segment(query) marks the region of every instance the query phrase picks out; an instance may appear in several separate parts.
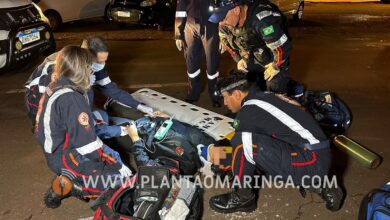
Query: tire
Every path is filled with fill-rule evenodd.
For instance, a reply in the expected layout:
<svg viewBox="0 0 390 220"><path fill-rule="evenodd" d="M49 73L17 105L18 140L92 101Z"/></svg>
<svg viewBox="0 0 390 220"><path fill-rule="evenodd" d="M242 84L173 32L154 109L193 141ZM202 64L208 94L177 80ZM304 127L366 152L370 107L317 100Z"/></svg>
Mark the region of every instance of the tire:
<svg viewBox="0 0 390 220"><path fill-rule="evenodd" d="M105 6L104 17L104 21L108 23L110 23L112 20L111 16L111 12L109 10L111 9L110 4L107 4L106 8Z"/></svg>
<svg viewBox="0 0 390 220"><path fill-rule="evenodd" d="M53 31L58 31L62 24L62 19L58 12L57 12L53 10L49 10L44 12L45 15L48 19L51 27Z"/></svg>
<svg viewBox="0 0 390 220"><path fill-rule="evenodd" d="M304 2L301 2L298 8L296 13L293 15L293 19L296 21L300 21L302 18L304 7Z"/></svg>

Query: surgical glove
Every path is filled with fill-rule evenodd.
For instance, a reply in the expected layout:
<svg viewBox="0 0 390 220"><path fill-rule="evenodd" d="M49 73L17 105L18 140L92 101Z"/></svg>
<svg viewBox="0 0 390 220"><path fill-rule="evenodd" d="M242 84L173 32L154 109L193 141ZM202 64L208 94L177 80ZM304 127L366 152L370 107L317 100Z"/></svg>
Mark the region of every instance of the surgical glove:
<svg viewBox="0 0 390 220"><path fill-rule="evenodd" d="M178 50L181 51L183 49L184 45L184 44L183 40L178 39L177 41L176 39L176 45Z"/></svg>
<svg viewBox="0 0 390 220"><path fill-rule="evenodd" d="M215 175L213 171L212 170L212 166L213 164L202 157L200 157L200 159L203 164L204 165L200 168L200 172L205 176L213 176Z"/></svg>
<svg viewBox="0 0 390 220"><path fill-rule="evenodd" d="M137 106L137 110L141 111L142 112L152 116L154 111L153 108L140 104Z"/></svg>
<svg viewBox="0 0 390 220"><path fill-rule="evenodd" d="M209 148L214 145L210 144L209 146L206 146L202 144L198 144L197 147L197 149L199 157L201 157L206 160L209 161Z"/></svg>
<svg viewBox="0 0 390 220"><path fill-rule="evenodd" d="M212 167L212 163L209 161L208 160L209 158L208 153L209 147L213 146L214 145L205 146L201 144L200 144L198 145L197 146L198 154L201 161L203 165L200 169L200 171L203 175L208 176L214 176L214 173L211 168Z"/></svg>
<svg viewBox="0 0 390 220"><path fill-rule="evenodd" d="M91 74L90 77L90 86L93 86L95 84L96 78L95 74Z"/></svg>
<svg viewBox="0 0 390 220"><path fill-rule="evenodd" d="M221 41L219 44L219 50L220 54L223 54L226 50L226 49L223 43Z"/></svg>
<svg viewBox="0 0 390 220"><path fill-rule="evenodd" d="M265 68L264 75L264 79L268 81L271 81L273 77L279 73L279 69L276 69L271 62L270 64L266 65Z"/></svg>
<svg viewBox="0 0 390 220"><path fill-rule="evenodd" d="M133 174L132 173L130 169L126 166L123 164L122 165L122 166L119 170L120 174L122 178L129 177Z"/></svg>
<svg viewBox="0 0 390 220"><path fill-rule="evenodd" d="M126 126L126 128L127 132L130 137L133 143L134 142L135 142L139 140L140 138L138 134L137 128L135 124L133 123L129 124L131 125Z"/></svg>
<svg viewBox="0 0 390 220"><path fill-rule="evenodd" d="M246 73L248 72L247 68L247 64L245 60L243 59L241 59L237 64L237 69L241 71Z"/></svg>

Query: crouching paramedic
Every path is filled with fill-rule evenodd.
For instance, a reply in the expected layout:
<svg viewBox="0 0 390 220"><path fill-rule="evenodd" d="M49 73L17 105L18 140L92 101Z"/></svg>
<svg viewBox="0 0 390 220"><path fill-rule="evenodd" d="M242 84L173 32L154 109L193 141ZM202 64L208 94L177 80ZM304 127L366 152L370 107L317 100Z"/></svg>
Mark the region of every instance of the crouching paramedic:
<svg viewBox="0 0 390 220"><path fill-rule="evenodd" d="M131 171L120 160L117 153L106 146L104 146L101 140L96 136L91 115L90 108L86 100L86 93L90 86L90 77L92 60L88 51L79 47L71 46L63 48L58 54L54 71L58 77L54 82L50 83L41 99L35 125L35 135L44 152L47 163L50 169L57 175L45 197L45 204L51 208L56 208L61 204L61 200L71 195L80 198L89 198L97 196L108 186L104 186L103 181L98 181L93 184L88 180L91 178L116 178L112 181L119 181L124 177L131 176Z"/></svg>
<svg viewBox="0 0 390 220"><path fill-rule="evenodd" d="M311 178L315 176L322 178L326 177L330 168L331 154L327 138L317 123L308 112L304 111L297 106L286 102L270 92L263 92L253 87L249 88L245 75L239 72L234 72L217 83L223 97L224 103L232 112L237 113L234 125L236 131L231 141L233 147L232 168L235 178L242 183L248 178L253 178L256 168L269 177L281 177L285 182L288 178L293 180L294 185L306 187L311 191L318 193L325 202L328 210L335 211L341 208L342 192L340 188L326 186L318 188L311 185ZM238 188L229 193L215 196L210 199L210 205L212 209L221 212L252 211L258 207L252 187L246 187L241 183Z"/></svg>

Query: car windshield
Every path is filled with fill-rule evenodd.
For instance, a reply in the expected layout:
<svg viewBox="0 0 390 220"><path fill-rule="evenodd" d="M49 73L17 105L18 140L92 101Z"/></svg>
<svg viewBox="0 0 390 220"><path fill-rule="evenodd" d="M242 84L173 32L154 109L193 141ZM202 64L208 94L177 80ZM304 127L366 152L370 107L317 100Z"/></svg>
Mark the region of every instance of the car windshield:
<svg viewBox="0 0 390 220"><path fill-rule="evenodd" d="M29 0L1 0L0 3L0 8L9 8L22 6L30 4L32 2Z"/></svg>

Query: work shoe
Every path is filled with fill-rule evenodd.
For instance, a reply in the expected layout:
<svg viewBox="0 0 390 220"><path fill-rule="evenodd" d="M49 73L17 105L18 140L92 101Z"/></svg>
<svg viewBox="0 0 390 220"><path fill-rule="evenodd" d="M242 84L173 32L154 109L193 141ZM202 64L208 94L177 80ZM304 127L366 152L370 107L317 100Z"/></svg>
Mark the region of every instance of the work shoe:
<svg viewBox="0 0 390 220"><path fill-rule="evenodd" d="M216 100L212 101L212 106L215 108L220 108L221 107L221 103L218 101L214 101Z"/></svg>
<svg viewBox="0 0 390 220"><path fill-rule="evenodd" d="M45 194L44 197L44 204L45 204L47 208L51 208L53 209L58 208L61 204L62 199L64 199L64 197L56 194L53 190L51 186Z"/></svg>
<svg viewBox="0 0 390 220"><path fill-rule="evenodd" d="M330 188L326 187L328 188L308 188L306 189L317 194L326 202L326 208L331 211L333 212L337 211L341 208L344 197L344 193L340 187L334 188ZM299 189L300 193L304 198L306 197L306 193L305 188L301 187Z"/></svg>
<svg viewBox="0 0 390 220"><path fill-rule="evenodd" d="M344 194L341 188L340 187L334 188L330 188L326 187L328 188L323 188L320 195L322 199L326 202L326 208L331 211L333 212L337 211L342 208L341 207L344 196Z"/></svg>
<svg viewBox="0 0 390 220"><path fill-rule="evenodd" d="M199 100L190 99L186 98L184 101L190 104L194 104L193 103L198 101Z"/></svg>
<svg viewBox="0 0 390 220"><path fill-rule="evenodd" d="M68 178L64 176L56 176L53 180L50 187L44 196L44 202L47 208L57 208L61 205L61 201L66 198L73 196L83 201L88 202L89 200L88 198L84 198L82 194L82 188L76 184L74 183Z"/></svg>
<svg viewBox="0 0 390 220"><path fill-rule="evenodd" d="M231 213L240 211L243 212L251 212L255 210L256 210L257 206L256 197L253 193L247 198L241 195L236 191L235 191L228 193L211 197L209 201L209 204L212 209L218 212L223 213Z"/></svg>

